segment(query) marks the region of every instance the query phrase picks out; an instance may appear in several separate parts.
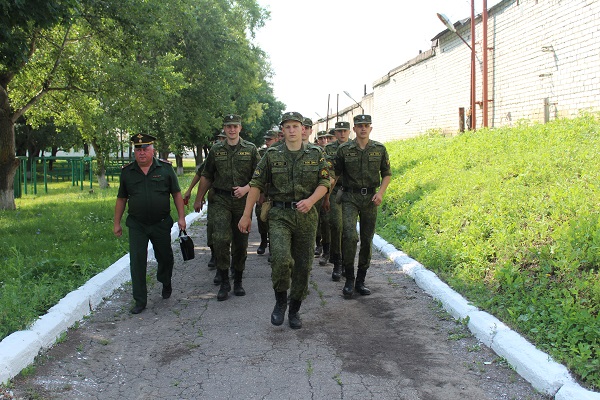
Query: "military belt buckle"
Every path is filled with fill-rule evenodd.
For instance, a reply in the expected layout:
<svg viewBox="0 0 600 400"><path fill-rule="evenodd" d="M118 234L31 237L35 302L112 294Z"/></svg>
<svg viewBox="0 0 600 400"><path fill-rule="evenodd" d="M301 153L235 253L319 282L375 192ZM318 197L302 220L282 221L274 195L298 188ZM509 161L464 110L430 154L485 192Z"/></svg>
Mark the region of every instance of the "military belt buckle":
<svg viewBox="0 0 600 400"><path fill-rule="evenodd" d="M297 209L297 203L299 202L295 201L291 201L293 202L290 202L290 207L293 209Z"/></svg>
<svg viewBox="0 0 600 400"><path fill-rule="evenodd" d="M360 190L360 194L364 196L368 194L368 188L361 188Z"/></svg>
<svg viewBox="0 0 600 400"><path fill-rule="evenodd" d="M237 197L235 196L235 192L233 190L231 191L230 192L230 196L233 198Z"/></svg>

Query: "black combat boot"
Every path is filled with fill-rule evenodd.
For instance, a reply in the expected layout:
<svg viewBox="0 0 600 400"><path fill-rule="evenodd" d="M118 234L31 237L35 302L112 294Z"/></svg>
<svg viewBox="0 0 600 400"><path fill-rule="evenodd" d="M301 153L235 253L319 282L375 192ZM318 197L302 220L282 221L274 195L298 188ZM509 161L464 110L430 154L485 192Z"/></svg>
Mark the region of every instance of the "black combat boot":
<svg viewBox="0 0 600 400"><path fill-rule="evenodd" d="M289 326L293 329L300 329L302 326L302 321L299 314L299 310L302 302L301 300L295 300L290 300L290 305L288 317Z"/></svg>
<svg viewBox="0 0 600 400"><path fill-rule="evenodd" d="M219 271L221 275L221 285L219 290L217 294L217 300L220 301L227 300L229 291L231 291L231 287L229 279L229 272L226 268L226 270L219 270Z"/></svg>
<svg viewBox="0 0 600 400"><path fill-rule="evenodd" d="M285 314L287 307L287 291L283 291L279 292L275 291L276 304L271 315L271 324L278 326L282 324L284 320Z"/></svg>
<svg viewBox="0 0 600 400"><path fill-rule="evenodd" d="M332 256L332 261L334 265L332 275L332 280L336 282L341 280L340 279L342 271L342 266L341 257L337 254L333 255Z"/></svg>
<svg viewBox="0 0 600 400"><path fill-rule="evenodd" d="M319 265L323 266L327 264L330 256L330 243L324 243L323 245L323 249L321 257L319 261Z"/></svg>
<svg viewBox="0 0 600 400"><path fill-rule="evenodd" d="M351 266L350 267L346 267L346 281L343 289L343 293L344 297L348 298L352 298L352 297L354 290L355 279L354 274L354 268L355 267Z"/></svg>
<svg viewBox="0 0 600 400"><path fill-rule="evenodd" d="M211 257L208 263L208 267L209 269L213 269L216 268L216 262L214 254L213 246L209 246L211 253ZM217 284L216 282L215 284Z"/></svg>
<svg viewBox="0 0 600 400"><path fill-rule="evenodd" d="M237 271L237 269L234 273L234 283L233 290L235 295L238 296L244 296L246 293L243 287L242 286L242 279L243 271Z"/></svg>
<svg viewBox="0 0 600 400"><path fill-rule="evenodd" d="M264 254L266 249L268 245L267 233L263 233L262 235L261 233L261 241L257 250L257 254L260 255Z"/></svg>
<svg viewBox="0 0 600 400"><path fill-rule="evenodd" d="M221 271L217 269L216 272L215 276L213 280L213 283L216 285L220 285L222 280L222 276Z"/></svg>
<svg viewBox="0 0 600 400"><path fill-rule="evenodd" d="M357 275L355 284L355 288L358 293L364 296L366 295L370 295L371 293L370 289L367 288L364 283L367 270L365 269L360 269L360 267L357 271Z"/></svg>

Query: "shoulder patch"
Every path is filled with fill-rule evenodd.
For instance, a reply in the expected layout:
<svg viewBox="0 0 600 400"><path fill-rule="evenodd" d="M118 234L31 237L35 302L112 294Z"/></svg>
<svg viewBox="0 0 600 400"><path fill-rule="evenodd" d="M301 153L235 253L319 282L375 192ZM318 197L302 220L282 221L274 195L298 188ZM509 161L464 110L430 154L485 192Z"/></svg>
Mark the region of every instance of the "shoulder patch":
<svg viewBox="0 0 600 400"><path fill-rule="evenodd" d="M172 165L172 162L168 161L170 160L163 159L159 159L159 161L160 161L167 164Z"/></svg>
<svg viewBox="0 0 600 400"><path fill-rule="evenodd" d="M131 162L127 164L121 166L121 169L123 169L132 165L133 165L134 162Z"/></svg>

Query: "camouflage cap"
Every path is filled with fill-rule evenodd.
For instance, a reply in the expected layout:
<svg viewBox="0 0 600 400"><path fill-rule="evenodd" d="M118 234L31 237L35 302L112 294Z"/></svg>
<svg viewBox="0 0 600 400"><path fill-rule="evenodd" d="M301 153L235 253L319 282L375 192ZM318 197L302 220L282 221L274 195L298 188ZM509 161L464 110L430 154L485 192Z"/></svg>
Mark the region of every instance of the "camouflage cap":
<svg viewBox="0 0 600 400"><path fill-rule="evenodd" d="M241 116L239 115L233 114L229 114L225 116L223 120L223 125L241 125Z"/></svg>
<svg viewBox="0 0 600 400"><path fill-rule="evenodd" d="M296 112L287 112L282 115L281 122L281 124L289 120L299 121L297 122L303 123L303 117L300 113Z"/></svg>
<svg viewBox="0 0 600 400"><path fill-rule="evenodd" d="M307 127L312 127L313 125L313 123L311 119L309 118L303 118L302 124Z"/></svg>
<svg viewBox="0 0 600 400"><path fill-rule="evenodd" d="M218 137L226 138L227 137L222 129L217 136Z"/></svg>
<svg viewBox="0 0 600 400"><path fill-rule="evenodd" d="M372 124L371 115L361 114L359 115L354 116L353 121L354 119L354 124Z"/></svg>
<svg viewBox="0 0 600 400"><path fill-rule="evenodd" d="M346 121L339 121L335 123L335 130L350 130L350 123Z"/></svg>
<svg viewBox="0 0 600 400"><path fill-rule="evenodd" d="M318 131L316 137L317 135L317 138L325 137L327 136L327 132L325 131Z"/></svg>
<svg viewBox="0 0 600 400"><path fill-rule="evenodd" d="M154 141L156 141L156 137L152 136L153 135L138 133L140 134L133 135L130 139L130 140L134 145L135 148L144 148L150 145L153 145Z"/></svg>
<svg viewBox="0 0 600 400"><path fill-rule="evenodd" d="M274 139L278 137L278 132L273 130L270 130L266 132L263 138L266 139Z"/></svg>
<svg viewBox="0 0 600 400"><path fill-rule="evenodd" d="M334 128L330 128L328 132L328 135L335 136L335 130Z"/></svg>

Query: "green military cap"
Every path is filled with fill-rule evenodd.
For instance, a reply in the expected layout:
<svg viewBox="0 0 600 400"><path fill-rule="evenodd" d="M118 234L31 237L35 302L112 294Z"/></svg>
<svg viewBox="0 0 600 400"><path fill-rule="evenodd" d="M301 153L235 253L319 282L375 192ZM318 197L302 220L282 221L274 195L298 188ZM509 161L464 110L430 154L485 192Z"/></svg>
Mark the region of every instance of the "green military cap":
<svg viewBox="0 0 600 400"><path fill-rule="evenodd" d="M370 124L372 123L370 115L362 114L354 116L354 124Z"/></svg>
<svg viewBox="0 0 600 400"><path fill-rule="evenodd" d="M226 138L227 137L222 129L217 136L218 137Z"/></svg>
<svg viewBox="0 0 600 400"><path fill-rule="evenodd" d="M318 131L316 137L317 135L317 138L325 137L327 136L327 132L325 131Z"/></svg>
<svg viewBox="0 0 600 400"><path fill-rule="evenodd" d="M333 136L335 136L335 130L334 128L330 128L328 132L328 135Z"/></svg>
<svg viewBox="0 0 600 400"><path fill-rule="evenodd" d="M303 123L303 117L300 113L296 112L287 112L282 115L281 122L281 124L289 120L299 121L297 122Z"/></svg>
<svg viewBox="0 0 600 400"><path fill-rule="evenodd" d="M225 116L223 121L223 125L241 125L241 116L239 115L233 114L229 114Z"/></svg>
<svg viewBox="0 0 600 400"><path fill-rule="evenodd" d="M265 139L273 139L278 137L278 132L273 130L269 130L265 133L264 138Z"/></svg>
<svg viewBox="0 0 600 400"><path fill-rule="evenodd" d="M350 123L345 121L339 121L335 123L335 130L350 130Z"/></svg>
<svg viewBox="0 0 600 400"><path fill-rule="evenodd" d="M153 145L154 141L156 141L156 137L152 136L153 135L138 133L140 134L133 135L130 140L134 145L135 148L144 148L150 145Z"/></svg>
<svg viewBox="0 0 600 400"><path fill-rule="evenodd" d="M311 119L309 118L303 118L302 124L307 127L312 127L313 125L313 123Z"/></svg>

